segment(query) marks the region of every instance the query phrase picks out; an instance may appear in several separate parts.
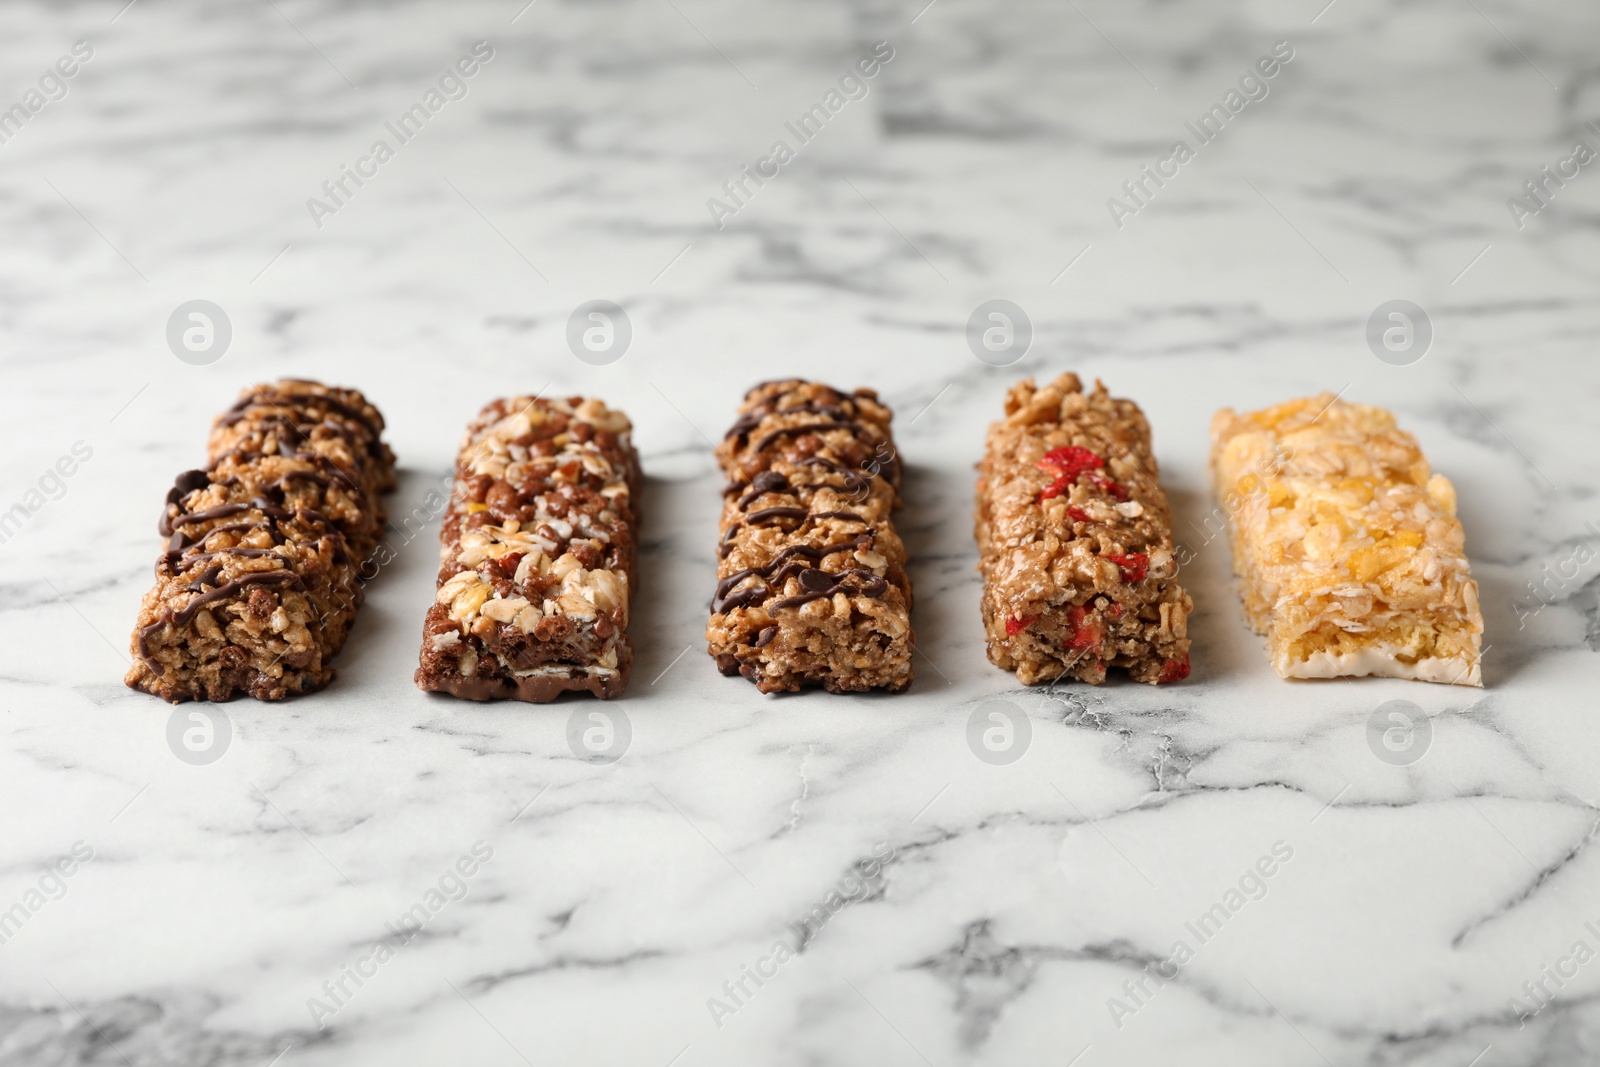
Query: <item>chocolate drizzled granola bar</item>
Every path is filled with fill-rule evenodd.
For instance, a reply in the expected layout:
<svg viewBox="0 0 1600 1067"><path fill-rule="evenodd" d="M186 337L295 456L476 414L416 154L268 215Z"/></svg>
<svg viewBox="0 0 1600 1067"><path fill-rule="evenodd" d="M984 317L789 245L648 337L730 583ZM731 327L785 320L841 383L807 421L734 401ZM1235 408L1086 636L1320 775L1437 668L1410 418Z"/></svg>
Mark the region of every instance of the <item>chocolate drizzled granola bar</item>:
<svg viewBox="0 0 1600 1067"><path fill-rule="evenodd" d="M143 600L131 644L135 658L125 684L175 702L187 699L228 700L242 692L266 700L318 689L335 675L329 661L343 644L363 595L357 567L376 543L384 518L377 495L394 485L393 456L382 442L383 418L359 392L297 379L251 387L213 426L207 467L181 473L169 494L157 529L167 542L156 566L156 584Z"/></svg>
<svg viewBox="0 0 1600 1067"><path fill-rule="evenodd" d="M1247 615L1256 632L1268 635L1273 666L1282 677L1384 676L1481 686L1480 647L1483 622L1476 583L1471 579L1452 482L1432 470L1414 436L1398 428L1390 411L1343 401L1327 393L1241 414L1223 408L1212 421L1213 465L1219 494L1230 503L1234 558Z"/></svg>
<svg viewBox="0 0 1600 1067"><path fill-rule="evenodd" d="M977 487L976 535L985 585L981 603L990 660L1029 685L1065 677L1099 685L1110 667L1124 667L1137 682L1177 682L1189 674L1187 619L1193 602L1177 582L1170 515L1143 414L1134 402L1109 396L1101 383L1086 394L1078 376L1066 373L1040 389L1030 379L1013 386L1006 398L1004 419L991 425Z"/></svg>
<svg viewBox="0 0 1600 1067"><path fill-rule="evenodd" d="M628 418L593 398L553 400L522 396L492 401L469 426L458 457L455 486L441 531L441 560L436 599L426 615L417 686L475 700L506 698L546 703L565 691L586 690L603 699L618 696L628 684L633 650L626 630L634 581L636 510L640 473Z"/></svg>
<svg viewBox="0 0 1600 1067"><path fill-rule="evenodd" d="M718 579L707 629L709 649L723 674L742 674L766 693L819 685L832 692L904 689L912 680L911 590L905 549L889 519L899 505L900 471L889 428L891 413L868 388L846 394L822 384L791 380L759 384L748 393L718 455L727 478L719 544Z"/></svg>

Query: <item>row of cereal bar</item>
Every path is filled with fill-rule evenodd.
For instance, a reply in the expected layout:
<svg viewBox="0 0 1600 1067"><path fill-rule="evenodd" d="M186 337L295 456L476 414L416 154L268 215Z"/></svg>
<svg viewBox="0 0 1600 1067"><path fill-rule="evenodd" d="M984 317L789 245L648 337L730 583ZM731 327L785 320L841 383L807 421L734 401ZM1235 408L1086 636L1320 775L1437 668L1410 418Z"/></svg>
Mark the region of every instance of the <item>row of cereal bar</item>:
<svg viewBox="0 0 1600 1067"><path fill-rule="evenodd" d="M291 379L250 389L213 425L207 466L179 475L161 518L157 582L141 604L127 684L170 699L282 698L326 685L362 598L363 570L385 529L380 498L396 481L381 414L357 391ZM1232 521L1235 563L1249 622L1269 639L1273 665L1283 677L1379 675L1478 685L1481 618L1451 486L1387 412L1322 395L1243 415L1224 409L1213 422L1212 468ZM510 698L541 703L575 689L609 699L625 691L634 655L627 627L637 576L639 465L627 417L596 399L519 396L494 401L468 426L444 514L436 598L426 613L417 686L471 699ZM753 387L716 455L726 477L707 643L718 667L772 693L820 685L833 692L906 689L914 674L908 553L892 521L903 491L888 409L874 393L790 379ZM1066 374L1041 387L1025 380L1011 389L979 463L976 526L988 658L1027 685L1064 679L1101 683L1113 667L1144 683L1170 683L1189 676L1191 598L1177 582L1179 559L1147 421L1137 405Z"/></svg>

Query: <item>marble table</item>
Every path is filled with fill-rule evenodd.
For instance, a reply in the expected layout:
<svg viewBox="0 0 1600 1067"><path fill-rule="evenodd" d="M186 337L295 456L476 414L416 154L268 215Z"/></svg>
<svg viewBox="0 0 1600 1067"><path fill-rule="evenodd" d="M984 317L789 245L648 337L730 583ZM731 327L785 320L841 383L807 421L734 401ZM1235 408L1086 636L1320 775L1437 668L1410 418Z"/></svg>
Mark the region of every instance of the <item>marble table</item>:
<svg viewBox="0 0 1600 1067"><path fill-rule="evenodd" d="M0 37L0 355L4 368L0 838L0 1064L932 1064L1588 1064L1600 1059L1600 729L1594 717L1600 643L1600 472L1595 467L1600 184L1574 143L1600 148L1592 5L1334 0L762 3L692 0L179 3L8 4ZM173 708L123 687L128 632L157 547L153 520L173 475L199 459L209 419L244 385L283 374L361 386L384 409L403 472L390 510L407 520L448 470L461 426L486 398L510 391L594 392L631 413L648 476L634 684L620 702L475 706L417 692L410 679L436 564L434 521L404 524L328 690L290 703ZM1489 642L1482 690L1381 680L1284 683L1242 621L1204 462L1211 412L1324 391L1392 407L1457 486ZM783 374L875 387L896 410L916 604L917 682L903 696L768 696L717 674L702 645L720 487L710 450L748 384ZM984 659L970 518L974 460L1009 383L1070 368L1144 405L1190 560L1195 674L1182 686L1025 689ZM623 308L627 349L582 361L567 344L572 312L593 299ZM1025 311L1030 343L978 359L966 325L992 299ZM1369 319L1397 299L1413 304L1411 342L1369 345ZM968 741L994 712L1012 728L1004 753Z"/></svg>

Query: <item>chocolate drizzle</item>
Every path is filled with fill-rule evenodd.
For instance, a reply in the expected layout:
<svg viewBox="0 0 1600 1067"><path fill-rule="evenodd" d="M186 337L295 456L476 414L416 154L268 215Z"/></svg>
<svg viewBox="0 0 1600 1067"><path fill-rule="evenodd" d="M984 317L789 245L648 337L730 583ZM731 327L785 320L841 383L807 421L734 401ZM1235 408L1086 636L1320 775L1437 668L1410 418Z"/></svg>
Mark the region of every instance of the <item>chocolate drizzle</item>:
<svg viewBox="0 0 1600 1067"><path fill-rule="evenodd" d="M291 513L286 510L261 502L223 504L199 511L187 513L164 511L157 531L164 535L170 535L176 530L182 527L243 513L254 508L271 517L285 519L291 517Z"/></svg>
<svg viewBox="0 0 1600 1067"><path fill-rule="evenodd" d="M330 479L323 475L309 471L288 471L270 484L276 487L285 487L295 481L307 481L326 489L331 487L332 483Z"/></svg>
<svg viewBox="0 0 1600 1067"><path fill-rule="evenodd" d="M863 489L867 486L868 481L860 472L839 464L824 456L810 456L798 462L802 466L815 465L822 466L833 472L838 473L844 476L846 489L853 492Z"/></svg>
<svg viewBox="0 0 1600 1067"><path fill-rule="evenodd" d="M244 575L193 597L182 608L175 611L168 609L154 622L142 628L138 635L138 644L141 656L148 661L150 657L149 640L168 625L178 628L188 625L203 607L232 596L253 585L286 584L304 591L306 586L300 576L289 570L275 570Z"/></svg>
<svg viewBox="0 0 1600 1067"><path fill-rule="evenodd" d="M203 533L196 540L191 541L182 529L173 530L168 540L165 555L172 558L191 549L200 547L213 535L227 533L250 532L257 530L266 530L276 546L285 543L285 535L279 527L279 520L270 518L259 521L250 521L225 524L213 527Z"/></svg>
<svg viewBox="0 0 1600 1067"><path fill-rule="evenodd" d="M764 602L782 588L790 576L796 576L803 591L830 587L832 579L823 580L814 576L828 573L800 563L801 559L818 566L825 557L844 551L862 551L871 547L871 534L863 534L849 540L821 547L790 545L781 550L763 567L741 569L718 582L711 606L713 612L721 613ZM752 577L762 579L759 583L735 592L737 587ZM867 595L882 596L882 590Z"/></svg>
<svg viewBox="0 0 1600 1067"><path fill-rule="evenodd" d="M261 404L277 410L303 410L320 407L337 413L360 424L372 438L379 438L383 429L380 417L346 403L327 391L310 393L274 393L272 385L256 388L242 397L218 420L218 426L231 426L242 420L251 407ZM316 384L302 382L298 384Z"/></svg>
<svg viewBox="0 0 1600 1067"><path fill-rule="evenodd" d="M186 591L193 592L200 592L208 587L214 587L218 585L218 580L223 572L223 567L219 564L211 567L185 586Z"/></svg>
<svg viewBox="0 0 1600 1067"><path fill-rule="evenodd" d="M769 521L776 521L782 519L807 519L809 512L804 508L789 506L779 506L762 509L748 513L745 521L751 525L759 525Z"/></svg>
<svg viewBox="0 0 1600 1067"><path fill-rule="evenodd" d="M741 445L748 434L758 427L765 416L763 412L758 410L741 415L725 435L724 441L736 441Z"/></svg>
<svg viewBox="0 0 1600 1067"><path fill-rule="evenodd" d="M781 427L772 431L757 441L754 447L755 451L762 452L772 443L784 437L793 436L816 432L825 432L833 430L848 430L859 439L865 434L865 430L859 423L848 421L831 421L824 423L803 424L789 427Z"/></svg>
<svg viewBox="0 0 1600 1067"><path fill-rule="evenodd" d="M882 597L887 590L888 584L886 580L870 571L857 568L853 568L835 574L819 571L806 571L802 579L809 575L823 575L832 582L801 581L802 592L798 595L773 602L767 605L768 612L802 606L815 600L829 598L840 592L872 598ZM843 581L847 577L858 577L858 584L854 589Z"/></svg>
<svg viewBox="0 0 1600 1067"><path fill-rule="evenodd" d="M189 493L212 484L208 470L186 470L178 476L173 487L167 494L166 501L169 505L176 504Z"/></svg>
<svg viewBox="0 0 1600 1067"><path fill-rule="evenodd" d="M737 505L740 511L745 511L752 502L764 494L786 492L789 488L789 481L781 472L763 471L753 478L748 492L741 497Z"/></svg>
<svg viewBox="0 0 1600 1067"><path fill-rule="evenodd" d="M259 558L275 554L275 549L237 546L212 551L195 552L169 552L163 555L157 566L157 575L161 576L164 567L167 572L179 573L204 562L223 556L246 558Z"/></svg>

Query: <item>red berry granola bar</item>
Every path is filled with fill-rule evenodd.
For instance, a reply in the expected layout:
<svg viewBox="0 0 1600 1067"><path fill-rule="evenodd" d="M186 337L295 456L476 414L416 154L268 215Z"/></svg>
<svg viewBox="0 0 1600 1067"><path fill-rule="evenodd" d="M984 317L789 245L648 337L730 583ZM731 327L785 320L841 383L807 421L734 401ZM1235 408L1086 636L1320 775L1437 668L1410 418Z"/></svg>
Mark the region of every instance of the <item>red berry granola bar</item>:
<svg viewBox="0 0 1600 1067"><path fill-rule="evenodd" d="M1135 680L1151 683L1179 681L1190 673L1186 623L1193 602L1177 582L1170 515L1143 414L1132 401L1110 397L1101 383L1086 394L1077 375L1068 373L1040 389L1029 379L1013 387L1006 397L1005 418L990 427L978 482L976 530L984 588L981 604L989 658L1027 685L1067 678L1100 684L1109 667L1124 667Z"/></svg>

